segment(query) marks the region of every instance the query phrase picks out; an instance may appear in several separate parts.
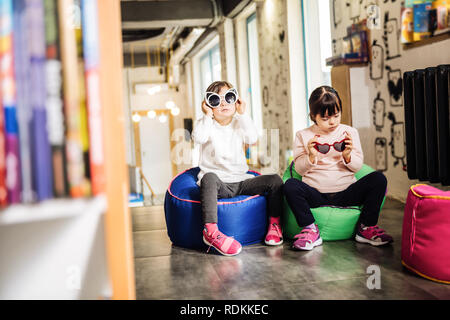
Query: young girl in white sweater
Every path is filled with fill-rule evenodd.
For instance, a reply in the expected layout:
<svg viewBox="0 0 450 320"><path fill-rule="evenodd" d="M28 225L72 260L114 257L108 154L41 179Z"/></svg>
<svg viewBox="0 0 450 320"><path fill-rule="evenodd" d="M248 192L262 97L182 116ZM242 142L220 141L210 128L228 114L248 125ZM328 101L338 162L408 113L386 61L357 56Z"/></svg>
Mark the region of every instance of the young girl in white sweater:
<svg viewBox="0 0 450 320"><path fill-rule="evenodd" d="M204 224L203 239L206 244L213 247L223 255L231 256L240 253L242 246L238 241L220 232L217 226L217 199L234 197L238 195L247 195L266 194L268 204L269 228L264 242L268 245L281 245L283 241L280 223L280 211L282 207L282 180L277 174L256 176L247 173L248 167L244 153L244 144L253 145L257 140L257 131L250 117L245 114L245 102L238 97L236 89L229 83L225 81L215 81L207 88L205 98L202 104L203 117L196 122L192 136L195 143L200 144L200 152L198 182L201 189L202 215Z"/></svg>

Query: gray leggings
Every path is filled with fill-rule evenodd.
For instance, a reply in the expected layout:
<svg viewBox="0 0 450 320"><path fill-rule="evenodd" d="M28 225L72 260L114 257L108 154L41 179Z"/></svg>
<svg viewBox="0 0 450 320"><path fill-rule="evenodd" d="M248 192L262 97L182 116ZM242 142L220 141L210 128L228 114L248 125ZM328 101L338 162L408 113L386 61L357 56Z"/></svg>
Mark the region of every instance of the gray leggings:
<svg viewBox="0 0 450 320"><path fill-rule="evenodd" d="M221 181L215 173L210 172L205 174L202 178L201 183L201 195L202 217L204 223L217 223L217 199L234 197L240 195L266 195L267 201L268 215L272 217L279 217L283 206L282 200L283 192L283 180L276 174L266 175L262 175L239 182L233 183L225 183Z"/></svg>

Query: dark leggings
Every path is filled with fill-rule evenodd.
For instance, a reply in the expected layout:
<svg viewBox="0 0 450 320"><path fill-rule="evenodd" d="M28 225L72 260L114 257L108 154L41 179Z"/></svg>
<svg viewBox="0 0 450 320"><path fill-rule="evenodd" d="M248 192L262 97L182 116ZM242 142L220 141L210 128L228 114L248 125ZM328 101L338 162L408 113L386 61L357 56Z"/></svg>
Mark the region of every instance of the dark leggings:
<svg viewBox="0 0 450 320"><path fill-rule="evenodd" d="M286 181L284 187L284 192L287 201L294 214L299 226L303 227L311 224L315 221L310 209L326 205L339 206L363 206L360 217L360 222L367 226L373 226L377 224L380 208L386 193L387 181L385 176L380 172L373 172L356 181L345 190L333 194L323 193L299 180L292 178Z"/></svg>
<svg viewBox="0 0 450 320"><path fill-rule="evenodd" d="M217 199L222 198L229 198L241 195L250 195L265 194L267 199L268 215L272 217L279 217L282 209L283 183L282 179L277 174L267 175L262 175L239 182L235 183L225 183L220 180L216 174L211 172L206 174L202 177L201 184L201 195L202 217L204 223L217 223Z"/></svg>

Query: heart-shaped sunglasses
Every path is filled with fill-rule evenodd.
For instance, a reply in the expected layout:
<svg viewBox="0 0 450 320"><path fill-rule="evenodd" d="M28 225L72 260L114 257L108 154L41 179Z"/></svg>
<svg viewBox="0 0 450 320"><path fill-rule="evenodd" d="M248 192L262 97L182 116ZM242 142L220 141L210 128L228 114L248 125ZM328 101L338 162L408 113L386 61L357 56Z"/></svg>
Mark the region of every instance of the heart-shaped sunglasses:
<svg viewBox="0 0 450 320"><path fill-rule="evenodd" d="M221 103L222 99L229 104L232 104L238 101L238 94L236 89L234 88L230 88L232 89L227 90L224 95L220 95L214 92L206 92L205 95L205 102L209 107L213 108L217 108Z"/></svg>
<svg viewBox="0 0 450 320"><path fill-rule="evenodd" d="M323 144L316 142L314 146L315 149L319 152L323 154L325 154L329 152L332 146L336 151L341 152L345 151L346 143L345 141L347 139L345 138L340 141L335 142L332 144L323 143Z"/></svg>

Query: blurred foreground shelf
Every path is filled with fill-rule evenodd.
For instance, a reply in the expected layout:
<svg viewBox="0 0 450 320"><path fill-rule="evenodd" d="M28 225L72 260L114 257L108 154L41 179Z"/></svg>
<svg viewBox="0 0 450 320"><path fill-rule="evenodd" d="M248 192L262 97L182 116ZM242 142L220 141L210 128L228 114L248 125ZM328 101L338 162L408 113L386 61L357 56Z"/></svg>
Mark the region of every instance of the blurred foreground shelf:
<svg viewBox="0 0 450 320"><path fill-rule="evenodd" d="M135 299L134 255L132 241L131 219L127 196L129 188L125 154L122 73L123 62L120 0L100 1L96 0L98 8L99 67L98 72L99 97L102 105L100 116L103 126L101 134L103 138L105 179L105 195L91 198L69 199L54 199L31 205L19 204L10 206L0 211L0 300L7 299ZM72 4L71 0L60 0L59 4Z"/></svg>
<svg viewBox="0 0 450 320"><path fill-rule="evenodd" d="M78 199L60 199L50 200L31 205L14 205L0 212L0 251L1 255L0 264L0 299L70 299L111 299L113 296L107 263L105 236L105 214L107 210L106 197L101 197Z"/></svg>
<svg viewBox="0 0 450 320"><path fill-rule="evenodd" d="M89 214L102 214L106 211L107 205L106 196L98 196L93 198L67 199L53 199L34 204L21 204L13 205L1 211L0 212L0 226L35 222L58 219L69 218L80 215Z"/></svg>

